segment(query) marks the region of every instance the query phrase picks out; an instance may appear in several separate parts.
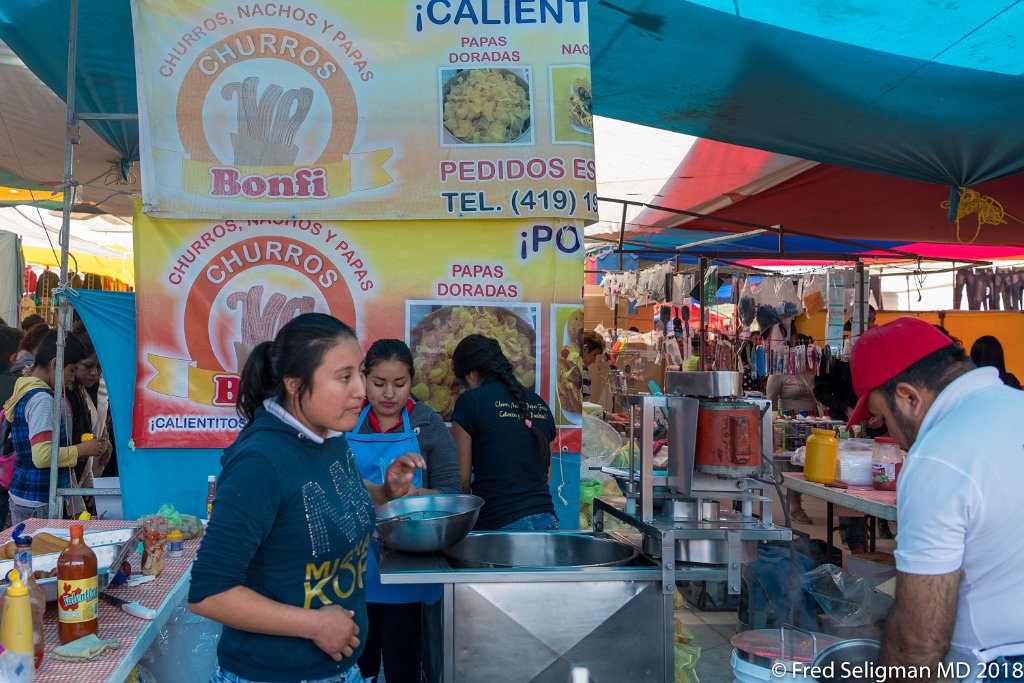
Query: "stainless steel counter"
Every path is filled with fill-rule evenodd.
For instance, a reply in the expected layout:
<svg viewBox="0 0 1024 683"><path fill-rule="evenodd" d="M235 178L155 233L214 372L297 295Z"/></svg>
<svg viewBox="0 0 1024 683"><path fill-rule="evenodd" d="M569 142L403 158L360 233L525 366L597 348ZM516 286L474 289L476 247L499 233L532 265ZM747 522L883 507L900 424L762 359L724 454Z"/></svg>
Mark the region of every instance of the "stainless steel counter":
<svg viewBox="0 0 1024 683"><path fill-rule="evenodd" d="M665 587L661 568L641 559L630 565L600 568L490 569L454 569L441 553L411 554L374 545L383 584L443 584L442 601L431 610L440 613L440 634L431 629L424 636L441 655L444 683L476 683L483 681L565 683L573 665L587 666L595 680L652 683L674 680L673 606L674 583Z"/></svg>

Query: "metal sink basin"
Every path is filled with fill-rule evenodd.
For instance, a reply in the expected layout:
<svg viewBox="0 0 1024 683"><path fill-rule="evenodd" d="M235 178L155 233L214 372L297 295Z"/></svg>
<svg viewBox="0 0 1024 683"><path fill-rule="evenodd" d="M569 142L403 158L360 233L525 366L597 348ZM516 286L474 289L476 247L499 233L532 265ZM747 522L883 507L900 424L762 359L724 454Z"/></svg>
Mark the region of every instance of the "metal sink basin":
<svg viewBox="0 0 1024 683"><path fill-rule="evenodd" d="M605 567L627 564L637 557L638 551L630 546L611 540L586 535L546 532L482 532L472 534L444 551L451 565L458 568L528 568L532 569Z"/></svg>

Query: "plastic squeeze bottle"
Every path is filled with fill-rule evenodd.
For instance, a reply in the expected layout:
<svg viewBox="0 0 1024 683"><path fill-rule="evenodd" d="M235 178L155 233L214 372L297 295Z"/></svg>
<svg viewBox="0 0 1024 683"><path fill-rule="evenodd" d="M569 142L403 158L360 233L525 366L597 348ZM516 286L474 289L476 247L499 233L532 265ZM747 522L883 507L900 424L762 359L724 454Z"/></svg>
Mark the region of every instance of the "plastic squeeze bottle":
<svg viewBox="0 0 1024 683"><path fill-rule="evenodd" d="M63 644L97 632L98 628L98 579L96 554L83 542L83 526L73 524L70 528L70 545L61 554L57 563L58 593L58 639Z"/></svg>
<svg viewBox="0 0 1024 683"><path fill-rule="evenodd" d="M21 579L19 572L15 569L9 573L10 584L7 589L4 598L4 613L0 625L0 637L6 652L26 655L31 659L34 655L32 606L28 589Z"/></svg>
<svg viewBox="0 0 1024 683"><path fill-rule="evenodd" d="M44 653L44 646L42 634L43 618L46 607L46 598L34 576L33 569L32 540L31 536L18 535L15 539L16 551L15 549L14 565L27 589L31 604L34 652L34 663L36 670L41 665Z"/></svg>

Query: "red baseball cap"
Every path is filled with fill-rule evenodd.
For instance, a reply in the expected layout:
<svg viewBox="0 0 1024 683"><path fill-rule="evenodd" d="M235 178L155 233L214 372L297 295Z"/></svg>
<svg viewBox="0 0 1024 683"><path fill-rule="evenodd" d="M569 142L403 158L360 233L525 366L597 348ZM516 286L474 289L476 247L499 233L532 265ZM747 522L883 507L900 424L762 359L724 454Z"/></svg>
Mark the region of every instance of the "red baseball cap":
<svg viewBox="0 0 1024 683"><path fill-rule="evenodd" d="M954 342L931 324L917 318L901 317L889 323L868 329L857 341L852 350L850 360L853 388L859 399L847 425L853 425L864 421L870 417L867 405L868 394L933 352L951 346Z"/></svg>

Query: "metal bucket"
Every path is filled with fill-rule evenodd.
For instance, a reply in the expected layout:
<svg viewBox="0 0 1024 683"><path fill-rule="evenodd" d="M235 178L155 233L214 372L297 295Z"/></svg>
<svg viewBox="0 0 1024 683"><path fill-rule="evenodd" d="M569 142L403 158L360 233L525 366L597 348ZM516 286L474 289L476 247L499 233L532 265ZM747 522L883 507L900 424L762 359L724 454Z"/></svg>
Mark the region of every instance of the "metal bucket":
<svg viewBox="0 0 1024 683"><path fill-rule="evenodd" d="M629 546L610 540L585 535L544 532L483 532L472 534L444 551L452 566L460 568L574 568L605 567L625 564L636 558L638 551Z"/></svg>

